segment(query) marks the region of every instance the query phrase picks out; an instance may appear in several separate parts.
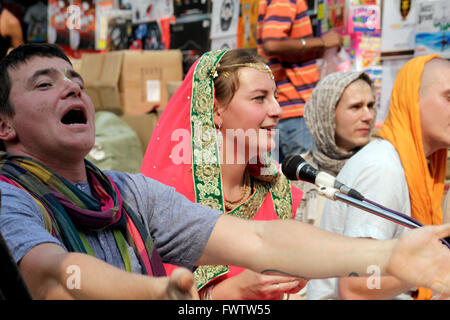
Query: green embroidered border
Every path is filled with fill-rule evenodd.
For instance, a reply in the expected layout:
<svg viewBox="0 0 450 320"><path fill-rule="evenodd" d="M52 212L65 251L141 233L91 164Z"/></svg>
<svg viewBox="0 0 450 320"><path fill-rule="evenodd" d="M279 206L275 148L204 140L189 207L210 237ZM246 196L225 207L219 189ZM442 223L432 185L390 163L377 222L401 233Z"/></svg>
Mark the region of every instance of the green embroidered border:
<svg viewBox="0 0 450 320"><path fill-rule="evenodd" d="M293 202L292 204L291 184L284 176L280 176L275 182L261 182L261 181L254 183L255 192L250 199L236 208L228 214L245 219L250 220L254 217L266 198L268 192L270 191L272 197L274 208L279 219L292 219L292 210Z"/></svg>
<svg viewBox="0 0 450 320"><path fill-rule="evenodd" d="M198 63L194 72L192 89L191 110L191 126L193 177L194 187L196 202L221 211L225 211L220 170L220 162L213 118L214 94L214 87L213 76L215 69L221 58L226 52L226 50L218 50L220 51L209 52L203 55ZM194 273L198 291L210 281L215 278L229 272L229 267L224 265L218 265L214 266L199 266Z"/></svg>
<svg viewBox="0 0 450 320"><path fill-rule="evenodd" d="M293 204L292 200L291 185L290 181L283 175L280 175L270 190L271 190L271 193L276 213L279 219L291 219L292 217Z"/></svg>
<svg viewBox="0 0 450 320"><path fill-rule="evenodd" d="M254 191L252 195L247 201L240 205L227 214L238 217L243 219L252 220L263 203L267 194L269 189L266 183L259 183L253 183Z"/></svg>
<svg viewBox="0 0 450 320"><path fill-rule="evenodd" d="M207 53L202 56L196 67L193 78L191 106L191 126L193 174L196 202L224 212L224 201L221 189L222 184L220 172L220 162L213 118L214 94L214 86L212 74L215 72L215 68L221 58L226 53L226 49Z"/></svg>

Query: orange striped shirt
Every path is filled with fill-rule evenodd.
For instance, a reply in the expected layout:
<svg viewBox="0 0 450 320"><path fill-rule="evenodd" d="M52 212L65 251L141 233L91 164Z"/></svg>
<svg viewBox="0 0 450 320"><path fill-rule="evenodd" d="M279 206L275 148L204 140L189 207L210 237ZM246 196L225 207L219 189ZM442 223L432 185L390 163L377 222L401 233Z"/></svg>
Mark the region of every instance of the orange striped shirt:
<svg viewBox="0 0 450 320"><path fill-rule="evenodd" d="M274 75L277 87L278 95L278 101L283 111L282 118L298 117L303 116L304 110L304 105L310 97L313 90L320 77L319 71L317 67L315 59L298 61L298 57L278 56L267 56L262 49L263 42L269 40L298 39L302 38L313 37L312 25L307 10L307 5L306 0L260 0L259 5L259 12L257 28L258 53L267 59Z"/></svg>

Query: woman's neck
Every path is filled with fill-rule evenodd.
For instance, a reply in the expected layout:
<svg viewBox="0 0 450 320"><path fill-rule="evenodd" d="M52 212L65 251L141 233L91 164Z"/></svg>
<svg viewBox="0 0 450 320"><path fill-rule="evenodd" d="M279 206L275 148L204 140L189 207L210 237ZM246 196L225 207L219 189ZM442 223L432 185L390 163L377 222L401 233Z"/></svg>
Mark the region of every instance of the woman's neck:
<svg viewBox="0 0 450 320"><path fill-rule="evenodd" d="M244 176L246 168L246 164L222 164L221 166L223 187L224 192L224 196L226 200L233 201L240 199L242 195L245 182L244 180Z"/></svg>
<svg viewBox="0 0 450 320"><path fill-rule="evenodd" d="M233 202L242 199L243 195L246 191L245 187L246 187L245 175L248 162L249 162L248 157L245 156L246 153L239 152L239 149L233 142L227 150L227 144L228 140L224 137L222 146L220 149L220 157L222 160L221 168L224 197L226 201Z"/></svg>

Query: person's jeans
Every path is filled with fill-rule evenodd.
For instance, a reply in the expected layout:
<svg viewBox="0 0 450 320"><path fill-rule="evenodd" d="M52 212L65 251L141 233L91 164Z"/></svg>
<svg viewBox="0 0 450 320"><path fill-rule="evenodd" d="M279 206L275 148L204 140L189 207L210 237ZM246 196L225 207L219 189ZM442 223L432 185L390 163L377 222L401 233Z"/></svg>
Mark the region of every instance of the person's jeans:
<svg viewBox="0 0 450 320"><path fill-rule="evenodd" d="M294 118L288 118L280 120L277 126L277 131L279 135L276 140L277 144L276 149L277 147L278 154L279 159L276 159L281 163L283 159L291 155L301 154L307 151L311 150L313 143L313 138L307 126L303 117L296 117ZM276 157L277 152L272 154Z"/></svg>

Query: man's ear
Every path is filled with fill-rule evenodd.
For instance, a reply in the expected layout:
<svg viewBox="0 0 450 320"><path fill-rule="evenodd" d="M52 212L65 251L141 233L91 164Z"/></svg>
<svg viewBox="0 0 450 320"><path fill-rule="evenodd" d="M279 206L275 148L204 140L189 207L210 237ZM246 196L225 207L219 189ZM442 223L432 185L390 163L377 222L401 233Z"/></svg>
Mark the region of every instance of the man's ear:
<svg viewBox="0 0 450 320"><path fill-rule="evenodd" d="M16 138L17 134L13 125L12 122L11 118L5 115L1 115L0 118L0 140L6 141L10 141Z"/></svg>

